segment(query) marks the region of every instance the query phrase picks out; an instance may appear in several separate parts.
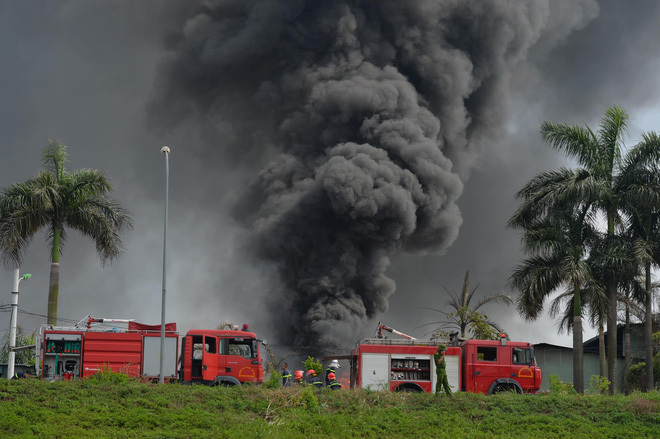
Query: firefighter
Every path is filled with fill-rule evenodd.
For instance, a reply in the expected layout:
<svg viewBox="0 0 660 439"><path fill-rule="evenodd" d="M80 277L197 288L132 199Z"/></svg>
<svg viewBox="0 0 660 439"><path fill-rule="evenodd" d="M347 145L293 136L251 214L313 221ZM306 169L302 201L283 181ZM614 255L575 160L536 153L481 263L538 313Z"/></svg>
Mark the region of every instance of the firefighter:
<svg viewBox="0 0 660 439"><path fill-rule="evenodd" d="M295 385L303 385L303 371L301 370L296 370L294 378L295 378L294 382L292 383Z"/></svg>
<svg viewBox="0 0 660 439"><path fill-rule="evenodd" d="M316 388L320 388L323 387L323 383L319 377L317 375L316 371L312 369L311 369L307 371L308 384Z"/></svg>
<svg viewBox="0 0 660 439"><path fill-rule="evenodd" d="M434 355L434 360L436 364L436 397L444 389L445 393L449 396L451 396L451 392L448 381L446 370L446 363L444 358L444 354L447 349L445 345L440 345L437 351Z"/></svg>
<svg viewBox="0 0 660 439"><path fill-rule="evenodd" d="M336 380L336 376L335 373L331 372L327 375L330 381L330 383L326 386L333 390L341 390L342 388L340 383Z"/></svg>
<svg viewBox="0 0 660 439"><path fill-rule="evenodd" d="M329 387L330 383L329 374L334 373L336 373L336 369L341 367L337 359L335 359L331 361L326 370L325 381L325 385Z"/></svg>
<svg viewBox="0 0 660 439"><path fill-rule="evenodd" d="M291 386L291 378L292 376L290 370L288 369L288 365L285 361L281 366L282 370L282 385L283 387L287 387Z"/></svg>

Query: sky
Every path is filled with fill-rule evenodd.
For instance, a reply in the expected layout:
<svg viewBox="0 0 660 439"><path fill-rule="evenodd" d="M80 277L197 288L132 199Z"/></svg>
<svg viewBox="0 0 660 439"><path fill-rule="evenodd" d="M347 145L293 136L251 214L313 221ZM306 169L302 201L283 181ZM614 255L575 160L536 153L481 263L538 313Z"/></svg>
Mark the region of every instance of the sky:
<svg viewBox="0 0 660 439"><path fill-rule="evenodd" d="M47 138L60 138L68 147L68 169L95 168L113 178L113 196L132 212L135 227L124 235L125 253L116 263L102 265L93 243L72 230L61 257L59 315L61 325L86 317L131 318L150 324L160 323L162 282L165 163L160 147L171 147L167 241L167 320L177 322L180 330L215 327L221 322L245 323L284 352L295 345L344 350L375 331L379 321L416 337L426 337L440 315L424 308L443 308L447 300L443 287L459 291L467 269L478 295L507 293L507 279L522 256L517 232L505 227L516 206L515 193L536 173L572 164L540 140L538 130L543 120L595 125L609 106L620 105L630 114L628 145L636 143L642 132L659 130L660 5L653 1L618 2L613 0L460 2L455 1L383 2L340 1L321 6L313 2L23 1L0 0L0 127L1 133L0 188L36 175ZM29 331L45 322L50 261L43 232L31 242L20 271L34 276L20 285L19 325ZM484 311L503 326L513 340L571 345L571 335L557 333L556 322L547 315L526 323L512 307L496 304ZM0 303L11 303L12 270L0 270ZM9 329L9 312L0 313L0 335ZM585 340L596 334L593 328L586 327Z"/></svg>

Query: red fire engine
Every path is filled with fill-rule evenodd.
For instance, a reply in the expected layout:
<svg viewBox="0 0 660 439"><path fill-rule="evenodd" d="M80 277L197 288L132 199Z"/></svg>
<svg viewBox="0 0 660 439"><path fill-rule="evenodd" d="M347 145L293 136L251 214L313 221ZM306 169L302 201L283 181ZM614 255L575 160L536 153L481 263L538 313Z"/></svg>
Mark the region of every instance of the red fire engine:
<svg viewBox="0 0 660 439"><path fill-rule="evenodd" d="M41 335L42 343L38 345L41 349L42 377L48 380L71 379L88 377L102 370L107 369L153 380L159 378L160 366L160 325L144 325L131 320L111 319L95 319L87 317L73 327L42 327ZM182 340L181 354L179 358L179 337L175 323L167 323L165 327L165 341L163 375L166 380L178 380L185 383L193 383L239 385L246 382L263 382L262 363L256 334L248 331L247 324L240 330L190 330ZM108 325L118 324L127 324L126 330Z"/></svg>
<svg viewBox="0 0 660 439"><path fill-rule="evenodd" d="M505 391L514 391L518 393L536 393L541 386L541 370L535 365L532 345L528 343L507 341L503 333L500 341L478 340L465 340L454 346L448 346L445 354L446 370L450 386L455 391L460 390L469 392L489 394ZM436 366L432 358L438 347L438 343L419 340L380 324L378 337L363 340L352 350L351 361L351 387L379 389L395 391L423 391L431 393L435 391L436 383ZM386 339L382 337L382 329L401 336L406 339Z"/></svg>

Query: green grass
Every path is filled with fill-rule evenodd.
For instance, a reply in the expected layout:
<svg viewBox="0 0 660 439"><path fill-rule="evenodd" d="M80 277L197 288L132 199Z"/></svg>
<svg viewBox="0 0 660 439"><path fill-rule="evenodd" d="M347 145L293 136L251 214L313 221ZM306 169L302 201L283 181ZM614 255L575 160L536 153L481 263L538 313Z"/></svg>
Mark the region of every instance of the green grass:
<svg viewBox="0 0 660 439"><path fill-rule="evenodd" d="M631 396L555 396L549 395L523 396L508 394L489 396L459 393L450 398L425 394L348 391L335 392L293 388L275 389L248 386L239 388L147 384L134 381L74 381L50 383L35 379L0 381L0 437L132 437L190 438L203 437L226 438L380 438L433 438L437 437L502 438L627 438L660 437L660 393L635 394Z"/></svg>

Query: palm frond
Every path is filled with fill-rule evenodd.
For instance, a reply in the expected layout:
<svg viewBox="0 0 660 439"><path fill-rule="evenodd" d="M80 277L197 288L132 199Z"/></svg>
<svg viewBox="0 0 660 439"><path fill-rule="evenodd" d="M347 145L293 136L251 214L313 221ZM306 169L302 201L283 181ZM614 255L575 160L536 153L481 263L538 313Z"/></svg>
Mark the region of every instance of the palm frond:
<svg viewBox="0 0 660 439"><path fill-rule="evenodd" d="M587 128L554 122L544 122L541 126L541 135L542 139L550 143L553 148L564 151L567 156L577 159L579 164L588 168L592 168L594 164L599 160L599 154L598 141L592 132Z"/></svg>

